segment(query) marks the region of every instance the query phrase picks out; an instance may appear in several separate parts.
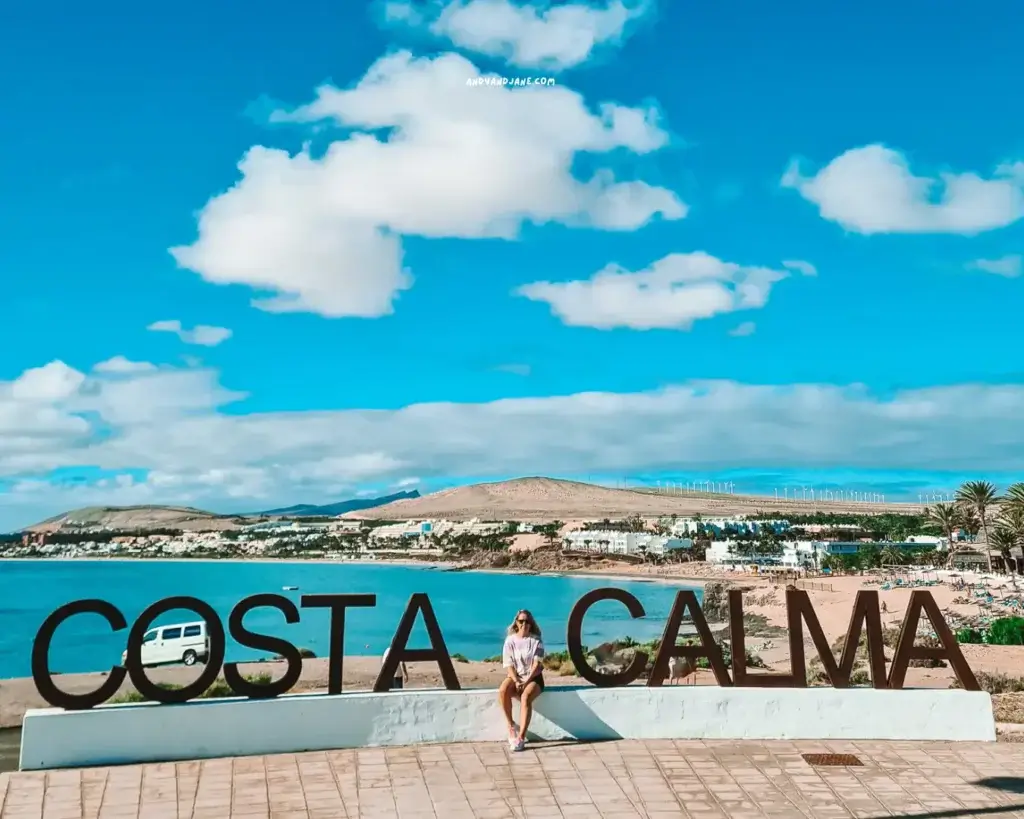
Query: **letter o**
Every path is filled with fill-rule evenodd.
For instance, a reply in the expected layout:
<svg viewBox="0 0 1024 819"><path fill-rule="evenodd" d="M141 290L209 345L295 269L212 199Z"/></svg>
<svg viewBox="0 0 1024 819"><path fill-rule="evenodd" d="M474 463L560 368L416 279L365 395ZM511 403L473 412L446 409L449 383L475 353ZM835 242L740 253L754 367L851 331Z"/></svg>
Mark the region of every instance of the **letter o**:
<svg viewBox="0 0 1024 819"><path fill-rule="evenodd" d="M91 613L103 617L115 632L125 629L128 623L121 611L107 601L96 599L84 599L65 604L57 609L46 618L34 638L31 659L32 676L38 693L52 706L68 710L85 710L101 704L116 694L125 679L125 667L113 666L106 680L97 690L84 694L72 694L61 690L54 682L49 670L49 652L56 629L65 621L78 614Z"/></svg>
<svg viewBox="0 0 1024 819"><path fill-rule="evenodd" d="M625 590L610 587L591 590L582 596L574 605L568 619L566 644L568 652L580 676L599 687L611 687L628 685L642 674L648 662L648 655L643 652L637 651L628 667L620 672L610 674L598 671L588 665L582 646L582 628L584 617L591 606L602 600L616 600L625 605L632 618L636 619L645 616L645 610L637 598Z"/></svg>
<svg viewBox="0 0 1024 819"><path fill-rule="evenodd" d="M128 640L126 666L133 685L139 693L148 700L166 704L182 703L201 695L216 681L223 663L226 639L224 629L219 617L210 605L192 596L173 596L159 601L146 608L132 626ZM210 648L203 673L193 683L180 689L165 689L153 683L147 676L141 660L142 639L154 620L162 614L175 609L185 609L193 611L206 622Z"/></svg>

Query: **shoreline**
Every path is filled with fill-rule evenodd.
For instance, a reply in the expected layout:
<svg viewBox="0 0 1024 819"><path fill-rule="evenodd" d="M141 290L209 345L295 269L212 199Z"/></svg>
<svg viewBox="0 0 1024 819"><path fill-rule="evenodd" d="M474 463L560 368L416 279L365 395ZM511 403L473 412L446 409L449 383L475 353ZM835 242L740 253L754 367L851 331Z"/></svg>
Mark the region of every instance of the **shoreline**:
<svg viewBox="0 0 1024 819"><path fill-rule="evenodd" d="M84 557L26 557L10 558L0 557L0 564L21 562L54 563L165 563L234 564L249 563L295 565L309 564L328 565L393 566L456 573L466 573L618 580L629 582L645 582L666 585L681 585L701 589L709 582L735 583L737 579L718 576L659 574L648 572L630 572L624 567L609 567L608 572L596 568L545 570L488 567L483 568L471 567L452 560L423 560L408 558L384 559L282 558L190 558ZM756 575L745 579L754 580ZM629 564L641 566L645 564Z"/></svg>

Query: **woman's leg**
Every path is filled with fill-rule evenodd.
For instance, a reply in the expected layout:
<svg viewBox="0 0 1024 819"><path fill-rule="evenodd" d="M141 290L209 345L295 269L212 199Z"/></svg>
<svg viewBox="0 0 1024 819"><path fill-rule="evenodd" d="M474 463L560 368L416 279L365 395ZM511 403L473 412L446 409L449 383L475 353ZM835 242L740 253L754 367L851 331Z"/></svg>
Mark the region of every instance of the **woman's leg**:
<svg viewBox="0 0 1024 819"><path fill-rule="evenodd" d="M525 742L527 731L532 717L533 707L533 703L540 694L542 690L536 682L530 682L524 689L521 696L521 706L520 719L519 738Z"/></svg>
<svg viewBox="0 0 1024 819"><path fill-rule="evenodd" d="M510 734L515 729L512 713L512 702L515 691L515 683L507 677L498 688L498 700L505 718Z"/></svg>

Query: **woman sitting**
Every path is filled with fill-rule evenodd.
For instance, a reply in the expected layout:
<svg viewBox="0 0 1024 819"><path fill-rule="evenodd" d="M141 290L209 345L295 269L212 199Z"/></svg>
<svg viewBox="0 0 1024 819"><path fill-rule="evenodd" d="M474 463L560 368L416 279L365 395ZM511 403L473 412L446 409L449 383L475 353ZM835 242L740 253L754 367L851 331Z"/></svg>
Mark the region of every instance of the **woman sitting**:
<svg viewBox="0 0 1024 819"><path fill-rule="evenodd" d="M532 715L534 701L545 688L542 661L544 654L541 631L529 610L520 610L508 629L503 649L503 665L508 676L501 684L498 691L498 697L508 728L509 748L514 751L522 751L525 745L527 732ZM521 704L520 725L515 724L512 714L513 697L519 698Z"/></svg>

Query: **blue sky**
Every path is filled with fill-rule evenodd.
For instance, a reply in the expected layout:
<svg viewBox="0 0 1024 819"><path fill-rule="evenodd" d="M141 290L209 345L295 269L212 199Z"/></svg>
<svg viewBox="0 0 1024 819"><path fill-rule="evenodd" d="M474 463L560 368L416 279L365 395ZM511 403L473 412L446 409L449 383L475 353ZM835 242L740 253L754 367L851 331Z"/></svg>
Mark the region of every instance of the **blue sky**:
<svg viewBox="0 0 1024 819"><path fill-rule="evenodd" d="M1012 103L1023 68L1020 3L863 2L852 11L815 2L527 3L515 0L350 4L315 1L292 13L264 1L165 10L118 2L18 7L0 32L6 125L0 131L0 264L6 309L0 327L0 530L86 503L182 503L229 510L529 474L593 477L600 480L738 477L738 490L804 484L870 487L905 497L981 475L1005 484L1024 471L1020 310L1024 305L1024 114ZM554 80L525 88L466 84L478 76Z"/></svg>

